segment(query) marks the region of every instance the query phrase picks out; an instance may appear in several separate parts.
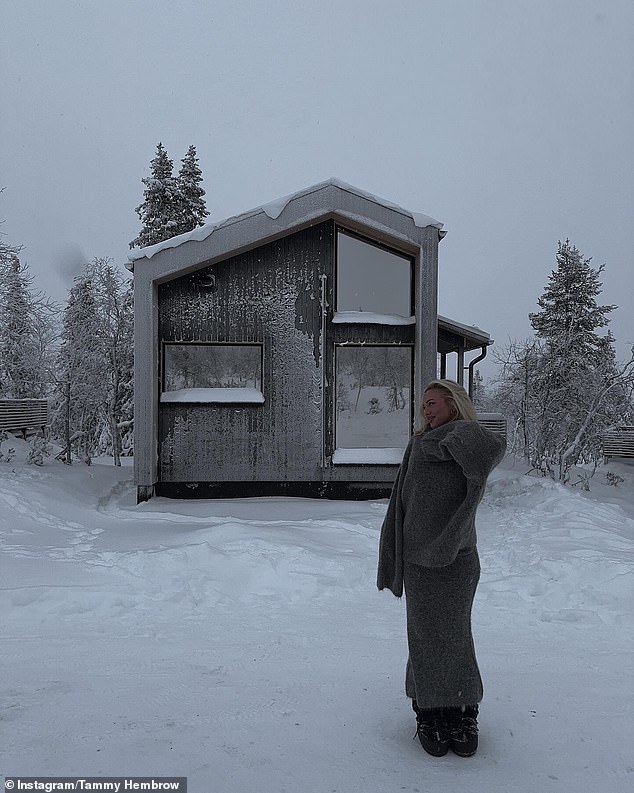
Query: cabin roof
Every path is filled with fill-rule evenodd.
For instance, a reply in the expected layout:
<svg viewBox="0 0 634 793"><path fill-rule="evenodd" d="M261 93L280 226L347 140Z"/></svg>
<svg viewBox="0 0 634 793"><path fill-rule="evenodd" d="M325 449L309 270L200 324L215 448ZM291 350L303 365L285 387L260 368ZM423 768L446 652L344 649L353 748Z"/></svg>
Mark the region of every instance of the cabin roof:
<svg viewBox="0 0 634 793"><path fill-rule="evenodd" d="M329 217L334 217L362 229L373 230L381 236L388 236L404 244L420 242L424 229L435 228L441 240L446 234L442 223L423 213L409 210L333 177L324 181L239 214L203 226L148 247L130 252L126 268L135 271L135 264L149 266L143 268L149 280L159 283L217 260L257 246ZM455 351L460 347L467 351L490 345L493 341L485 331L438 315L438 329L441 352ZM148 262L156 256L156 262Z"/></svg>
<svg viewBox="0 0 634 793"><path fill-rule="evenodd" d="M475 326L469 326L440 315L438 315L438 335L439 353L457 352L461 348L465 351L469 351L488 346L493 344L493 340L487 332Z"/></svg>
<svg viewBox="0 0 634 793"><path fill-rule="evenodd" d="M213 254L213 238L223 236L221 232L231 230L231 238L238 239L242 236L253 244L284 233L333 213L364 223L371 227L377 223L376 209L381 210L380 218L386 229L398 236L404 227L411 226L417 229L436 227L441 238L445 236L442 223L420 212L407 210L391 202L361 190L336 178L332 178L260 206L238 215L208 224L151 246L134 251L129 254L127 268L133 271L136 261L150 259L163 251L178 248L188 243L207 249ZM191 255L200 262L203 257L202 250ZM245 235L239 234L241 228Z"/></svg>

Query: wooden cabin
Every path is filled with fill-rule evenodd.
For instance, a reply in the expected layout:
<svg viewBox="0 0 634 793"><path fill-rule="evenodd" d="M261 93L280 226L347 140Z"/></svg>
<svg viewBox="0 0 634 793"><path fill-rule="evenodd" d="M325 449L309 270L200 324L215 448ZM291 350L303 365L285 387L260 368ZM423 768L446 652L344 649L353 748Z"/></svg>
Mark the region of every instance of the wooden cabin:
<svg viewBox="0 0 634 793"><path fill-rule="evenodd" d="M273 203L133 253L128 266L134 273L135 315L135 476L139 501L156 494L175 497L248 496L277 493L320 496L387 494L414 426L423 384L437 376L439 359L445 375L463 382L466 350L480 349L482 357L491 341L486 333L437 316L438 245L444 234L441 223L331 179ZM447 355L456 352L457 372L447 372Z"/></svg>

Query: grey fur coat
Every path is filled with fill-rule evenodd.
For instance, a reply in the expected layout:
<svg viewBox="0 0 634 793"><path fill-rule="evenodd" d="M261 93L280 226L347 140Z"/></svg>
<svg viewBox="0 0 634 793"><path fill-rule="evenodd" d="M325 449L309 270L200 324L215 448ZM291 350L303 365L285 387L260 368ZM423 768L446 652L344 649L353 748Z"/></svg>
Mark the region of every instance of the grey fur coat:
<svg viewBox="0 0 634 793"><path fill-rule="evenodd" d="M443 567L452 563L460 551L476 548L475 514L483 495L489 473L502 460L506 447L505 439L481 426L477 421L456 420L412 437L407 447L391 495L387 512L381 529L377 583L379 589L389 589L399 598L403 592L403 561L426 567Z"/></svg>

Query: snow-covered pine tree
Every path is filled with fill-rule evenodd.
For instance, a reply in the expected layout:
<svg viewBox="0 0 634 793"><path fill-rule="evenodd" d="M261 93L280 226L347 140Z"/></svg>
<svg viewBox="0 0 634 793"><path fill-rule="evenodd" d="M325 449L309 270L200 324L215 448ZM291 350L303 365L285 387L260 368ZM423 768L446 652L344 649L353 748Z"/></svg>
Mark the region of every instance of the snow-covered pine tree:
<svg viewBox="0 0 634 793"><path fill-rule="evenodd" d="M552 272L542 295L537 301L542 311L529 314L529 319L538 336L547 341L549 348L562 351L572 366L576 360L591 362L596 361L598 352L603 346L602 337L595 331L609 324L608 314L618 307L614 305L597 305L596 298L603 291L600 276L606 265L594 269L590 266L591 258L584 259L578 249L567 240L559 243L556 257L557 269Z"/></svg>
<svg viewBox="0 0 634 793"><path fill-rule="evenodd" d="M28 336L29 297L19 259L19 248L3 245L0 261L0 394L8 398L23 398L30 389L30 380L29 367L23 359L23 352L20 348L21 339ZM31 341L25 338L28 358L33 351Z"/></svg>
<svg viewBox="0 0 634 793"><path fill-rule="evenodd" d="M98 307L93 284L89 276L85 274L76 279L69 293L68 301L63 313L61 337L62 341L58 355L57 376L57 391L59 407L53 421L53 433L63 441L64 449L60 456L67 464L72 464L73 449L79 457L88 463L94 455L99 413L103 400L105 387L104 361L99 329Z"/></svg>
<svg viewBox="0 0 634 793"><path fill-rule="evenodd" d="M181 167L177 178L178 190L178 234L185 233L205 224L205 219L209 214L204 201L205 191L200 185L203 180L202 172L199 165L195 146L190 145L187 154L181 161Z"/></svg>
<svg viewBox="0 0 634 793"><path fill-rule="evenodd" d="M59 308L41 293L32 288L33 279L26 264L21 263L19 257L20 248L0 242L0 395L16 399L45 397L49 392L53 351L56 334L56 315Z"/></svg>
<svg viewBox="0 0 634 793"><path fill-rule="evenodd" d="M617 307L613 305L598 305L597 298L603 289L600 276L604 269L603 265L596 269L590 266L591 259L584 259L578 249L567 240L558 244L557 269L552 272L548 284L538 302L541 311L529 314L529 319L543 345L531 387L532 397L538 408L539 415L531 456L534 466L564 483L570 479L570 470L574 465L598 460L601 454L601 435L609 427L623 421L626 407L623 400L631 381L633 360L619 367L616 362L612 334L600 335L596 332L609 324L608 315Z"/></svg>
<svg viewBox="0 0 634 793"><path fill-rule="evenodd" d="M135 209L142 223L142 228L138 236L129 243L130 248L139 247L146 247L168 239L179 233L179 207L180 203L178 179L173 177L173 161L169 158L166 150L159 141L156 154L150 165L150 176L141 180L145 186L143 203Z"/></svg>

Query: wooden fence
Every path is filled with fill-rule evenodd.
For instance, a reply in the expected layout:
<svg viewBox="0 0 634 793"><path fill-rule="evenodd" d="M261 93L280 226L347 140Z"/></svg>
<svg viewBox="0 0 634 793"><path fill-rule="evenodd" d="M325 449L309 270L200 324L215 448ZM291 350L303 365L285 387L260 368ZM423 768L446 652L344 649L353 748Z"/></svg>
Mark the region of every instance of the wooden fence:
<svg viewBox="0 0 634 793"><path fill-rule="evenodd" d="M481 425L494 432L501 435L506 439L507 433L507 421L503 414L497 413L477 413L478 421Z"/></svg>
<svg viewBox="0 0 634 793"><path fill-rule="evenodd" d="M625 426L606 433L602 437L603 445L603 456L606 458L634 458L634 426Z"/></svg>
<svg viewBox="0 0 634 793"><path fill-rule="evenodd" d="M44 430L48 423L48 403L46 399L0 399L0 430L5 430L22 433L25 438L28 429Z"/></svg>

